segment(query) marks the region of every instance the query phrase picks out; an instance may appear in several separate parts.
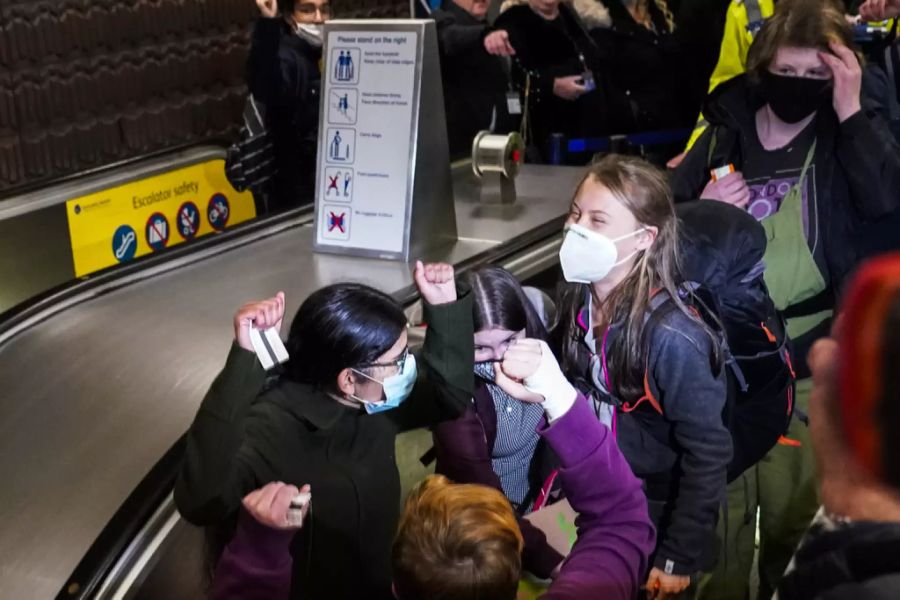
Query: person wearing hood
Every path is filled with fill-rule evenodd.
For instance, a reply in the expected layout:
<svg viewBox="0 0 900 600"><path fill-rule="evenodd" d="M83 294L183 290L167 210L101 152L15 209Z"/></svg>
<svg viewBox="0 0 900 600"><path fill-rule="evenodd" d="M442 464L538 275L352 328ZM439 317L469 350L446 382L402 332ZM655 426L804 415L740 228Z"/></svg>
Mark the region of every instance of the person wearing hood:
<svg viewBox="0 0 900 600"><path fill-rule="evenodd" d="M446 0L431 15L436 23L439 44L449 147L452 160L470 156L474 137L483 129L503 133L513 130L513 118L508 107L509 79L503 57L511 56L514 52L504 31L493 31L486 18L488 0Z"/></svg>
<svg viewBox="0 0 900 600"><path fill-rule="evenodd" d="M787 330L794 342L793 365L797 375L796 414L806 414L811 384L806 358L811 344L828 333L836 297L840 294L846 273L858 263L860 250L854 241L867 223L885 217L900 204L900 151L880 116L861 96L862 67L853 49L852 32L842 12L821 0L798 0L777 4L774 16L763 25L749 52L747 74L718 87L705 112L711 124L674 172L672 183L676 200L706 199L726 202L745 209L760 220L768 236L765 279L774 303L787 316ZM758 507L760 536L760 598L770 596L818 506L807 427L798 417L780 442L759 464L730 486L726 545L728 561L720 560L719 580L726 586L737 584L746 591L752 562ZM744 597L744 590L732 591L708 597Z"/></svg>
<svg viewBox="0 0 900 600"><path fill-rule="evenodd" d="M270 209L277 210L312 202L314 196L320 85L321 76L319 64L322 53L322 23L331 16L329 0L255 0L262 15L254 26L248 63L248 85L250 93L264 106L266 126L272 139L275 161L275 171L273 188L274 202Z"/></svg>
<svg viewBox="0 0 900 600"><path fill-rule="evenodd" d="M573 3L556 0L507 0L502 6L500 15L495 22L495 29L505 31L514 53L512 75L528 106L529 138L539 160L549 163L553 155L550 142L551 134L561 134L566 138L591 137L610 134L611 115L622 113L611 105L612 97L598 49L587 30L609 22L608 14L602 5L592 0L577 0Z"/></svg>

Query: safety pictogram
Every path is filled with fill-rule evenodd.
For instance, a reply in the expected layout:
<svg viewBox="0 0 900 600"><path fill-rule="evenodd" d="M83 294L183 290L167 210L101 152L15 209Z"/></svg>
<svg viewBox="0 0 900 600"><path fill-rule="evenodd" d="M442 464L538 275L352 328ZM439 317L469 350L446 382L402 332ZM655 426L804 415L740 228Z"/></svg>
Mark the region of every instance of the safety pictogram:
<svg viewBox="0 0 900 600"><path fill-rule="evenodd" d="M115 231L112 238L112 251L115 258L119 263L127 262L133 259L136 253L138 242L135 230L130 225L121 225Z"/></svg>
<svg viewBox="0 0 900 600"><path fill-rule="evenodd" d="M322 233L324 238L339 240L348 240L350 237L350 210L345 206L323 205L322 224Z"/></svg>
<svg viewBox="0 0 900 600"><path fill-rule="evenodd" d="M167 218L161 213L157 212L152 214L148 219L145 230L146 241L152 250L157 251L165 248L169 240L169 224Z"/></svg>
<svg viewBox="0 0 900 600"><path fill-rule="evenodd" d="M333 82L348 84L354 84L358 83L359 77L358 67L360 63L360 50L356 48L339 48L332 49L330 67Z"/></svg>
<svg viewBox="0 0 900 600"><path fill-rule="evenodd" d="M188 201L183 203L180 207L176 218L177 222L177 229L182 238L188 241L194 238L197 234L200 224L200 215L198 207L192 202Z"/></svg>
<svg viewBox="0 0 900 600"><path fill-rule="evenodd" d="M218 193L211 197L208 204L207 213L208 221L213 228L220 231L226 228L230 214L229 202L224 194Z"/></svg>
<svg viewBox="0 0 900 600"><path fill-rule="evenodd" d="M352 168L332 167L325 168L325 177L323 182L324 194L324 199L330 201L351 202L352 198L354 173Z"/></svg>

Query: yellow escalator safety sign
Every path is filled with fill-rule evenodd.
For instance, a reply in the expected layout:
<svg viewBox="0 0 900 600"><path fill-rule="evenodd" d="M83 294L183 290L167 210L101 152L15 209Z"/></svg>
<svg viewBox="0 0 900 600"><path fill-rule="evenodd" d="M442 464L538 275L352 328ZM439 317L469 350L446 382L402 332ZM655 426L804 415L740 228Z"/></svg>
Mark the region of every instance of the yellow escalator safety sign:
<svg viewBox="0 0 900 600"><path fill-rule="evenodd" d="M227 228L256 217L253 197L249 192L239 193L232 188L224 175L224 159L215 159L124 184L67 201L66 208L76 278Z"/></svg>

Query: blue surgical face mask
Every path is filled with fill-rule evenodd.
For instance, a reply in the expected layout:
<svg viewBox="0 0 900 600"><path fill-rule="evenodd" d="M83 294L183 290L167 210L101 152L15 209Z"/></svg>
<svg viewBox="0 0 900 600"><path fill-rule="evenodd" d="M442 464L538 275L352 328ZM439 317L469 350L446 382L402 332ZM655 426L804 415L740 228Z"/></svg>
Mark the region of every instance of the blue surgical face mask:
<svg viewBox="0 0 900 600"><path fill-rule="evenodd" d="M399 407L410 395L417 379L417 369L415 357L411 354L407 354L399 373L382 380L376 379L354 368L353 371L366 378L381 384L384 392L385 400L378 402L369 401L350 395L353 399L363 404L367 414L375 414Z"/></svg>

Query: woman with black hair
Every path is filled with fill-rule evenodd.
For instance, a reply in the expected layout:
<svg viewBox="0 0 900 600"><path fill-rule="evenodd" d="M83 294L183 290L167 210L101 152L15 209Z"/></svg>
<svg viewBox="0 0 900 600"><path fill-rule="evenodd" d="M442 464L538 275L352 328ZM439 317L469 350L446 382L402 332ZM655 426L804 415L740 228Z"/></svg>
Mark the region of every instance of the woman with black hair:
<svg viewBox="0 0 900 600"><path fill-rule="evenodd" d="M331 16L328 0L255 0L262 14L254 26L248 63L248 85L250 94L265 107L265 123L272 140L275 164L273 187L274 203L269 205L270 210L289 207L312 201L315 183L314 174L317 146L320 82L319 64L322 52L322 23Z"/></svg>
<svg viewBox="0 0 900 600"><path fill-rule="evenodd" d="M303 304L293 321L286 345L290 355L284 374L266 386L266 374L251 349L249 328L280 327L284 312L284 295L243 306L234 318L235 340L225 366L205 398L187 435L184 463L175 485L176 506L187 521L206 526L232 522L241 513L238 527L248 518L240 510L245 495L272 482L311 486L315 501L301 531L284 537L260 534L256 539L262 553L281 550L272 544L290 544L293 565L290 586L292 598L343 600L392 598L390 552L400 506L400 482L395 456L395 438L399 431L436 423L443 418L456 418L472 398L472 297L462 287L458 298L451 265L416 265L415 280L423 298L428 332L420 358L427 378L417 377L416 360L408 351L405 314L390 296L363 285L346 283L329 286L312 294ZM241 598L254 582L229 581L230 573L217 573L212 584L218 598Z"/></svg>
<svg viewBox="0 0 900 600"><path fill-rule="evenodd" d="M495 368L511 345L524 338L547 341L548 333L540 314L518 281L508 272L500 267L488 266L469 273L466 278L474 297L474 356L475 388L471 405L459 419L443 422L433 429L437 463L435 471L458 483L477 483L501 490L521 517L528 514L540 494L543 483L555 465L552 453L540 440L537 430L544 417L542 405L521 402L501 389L495 382ZM519 525L525 540L523 568L542 578L548 578L564 558L549 546L544 533L520 517Z"/></svg>

